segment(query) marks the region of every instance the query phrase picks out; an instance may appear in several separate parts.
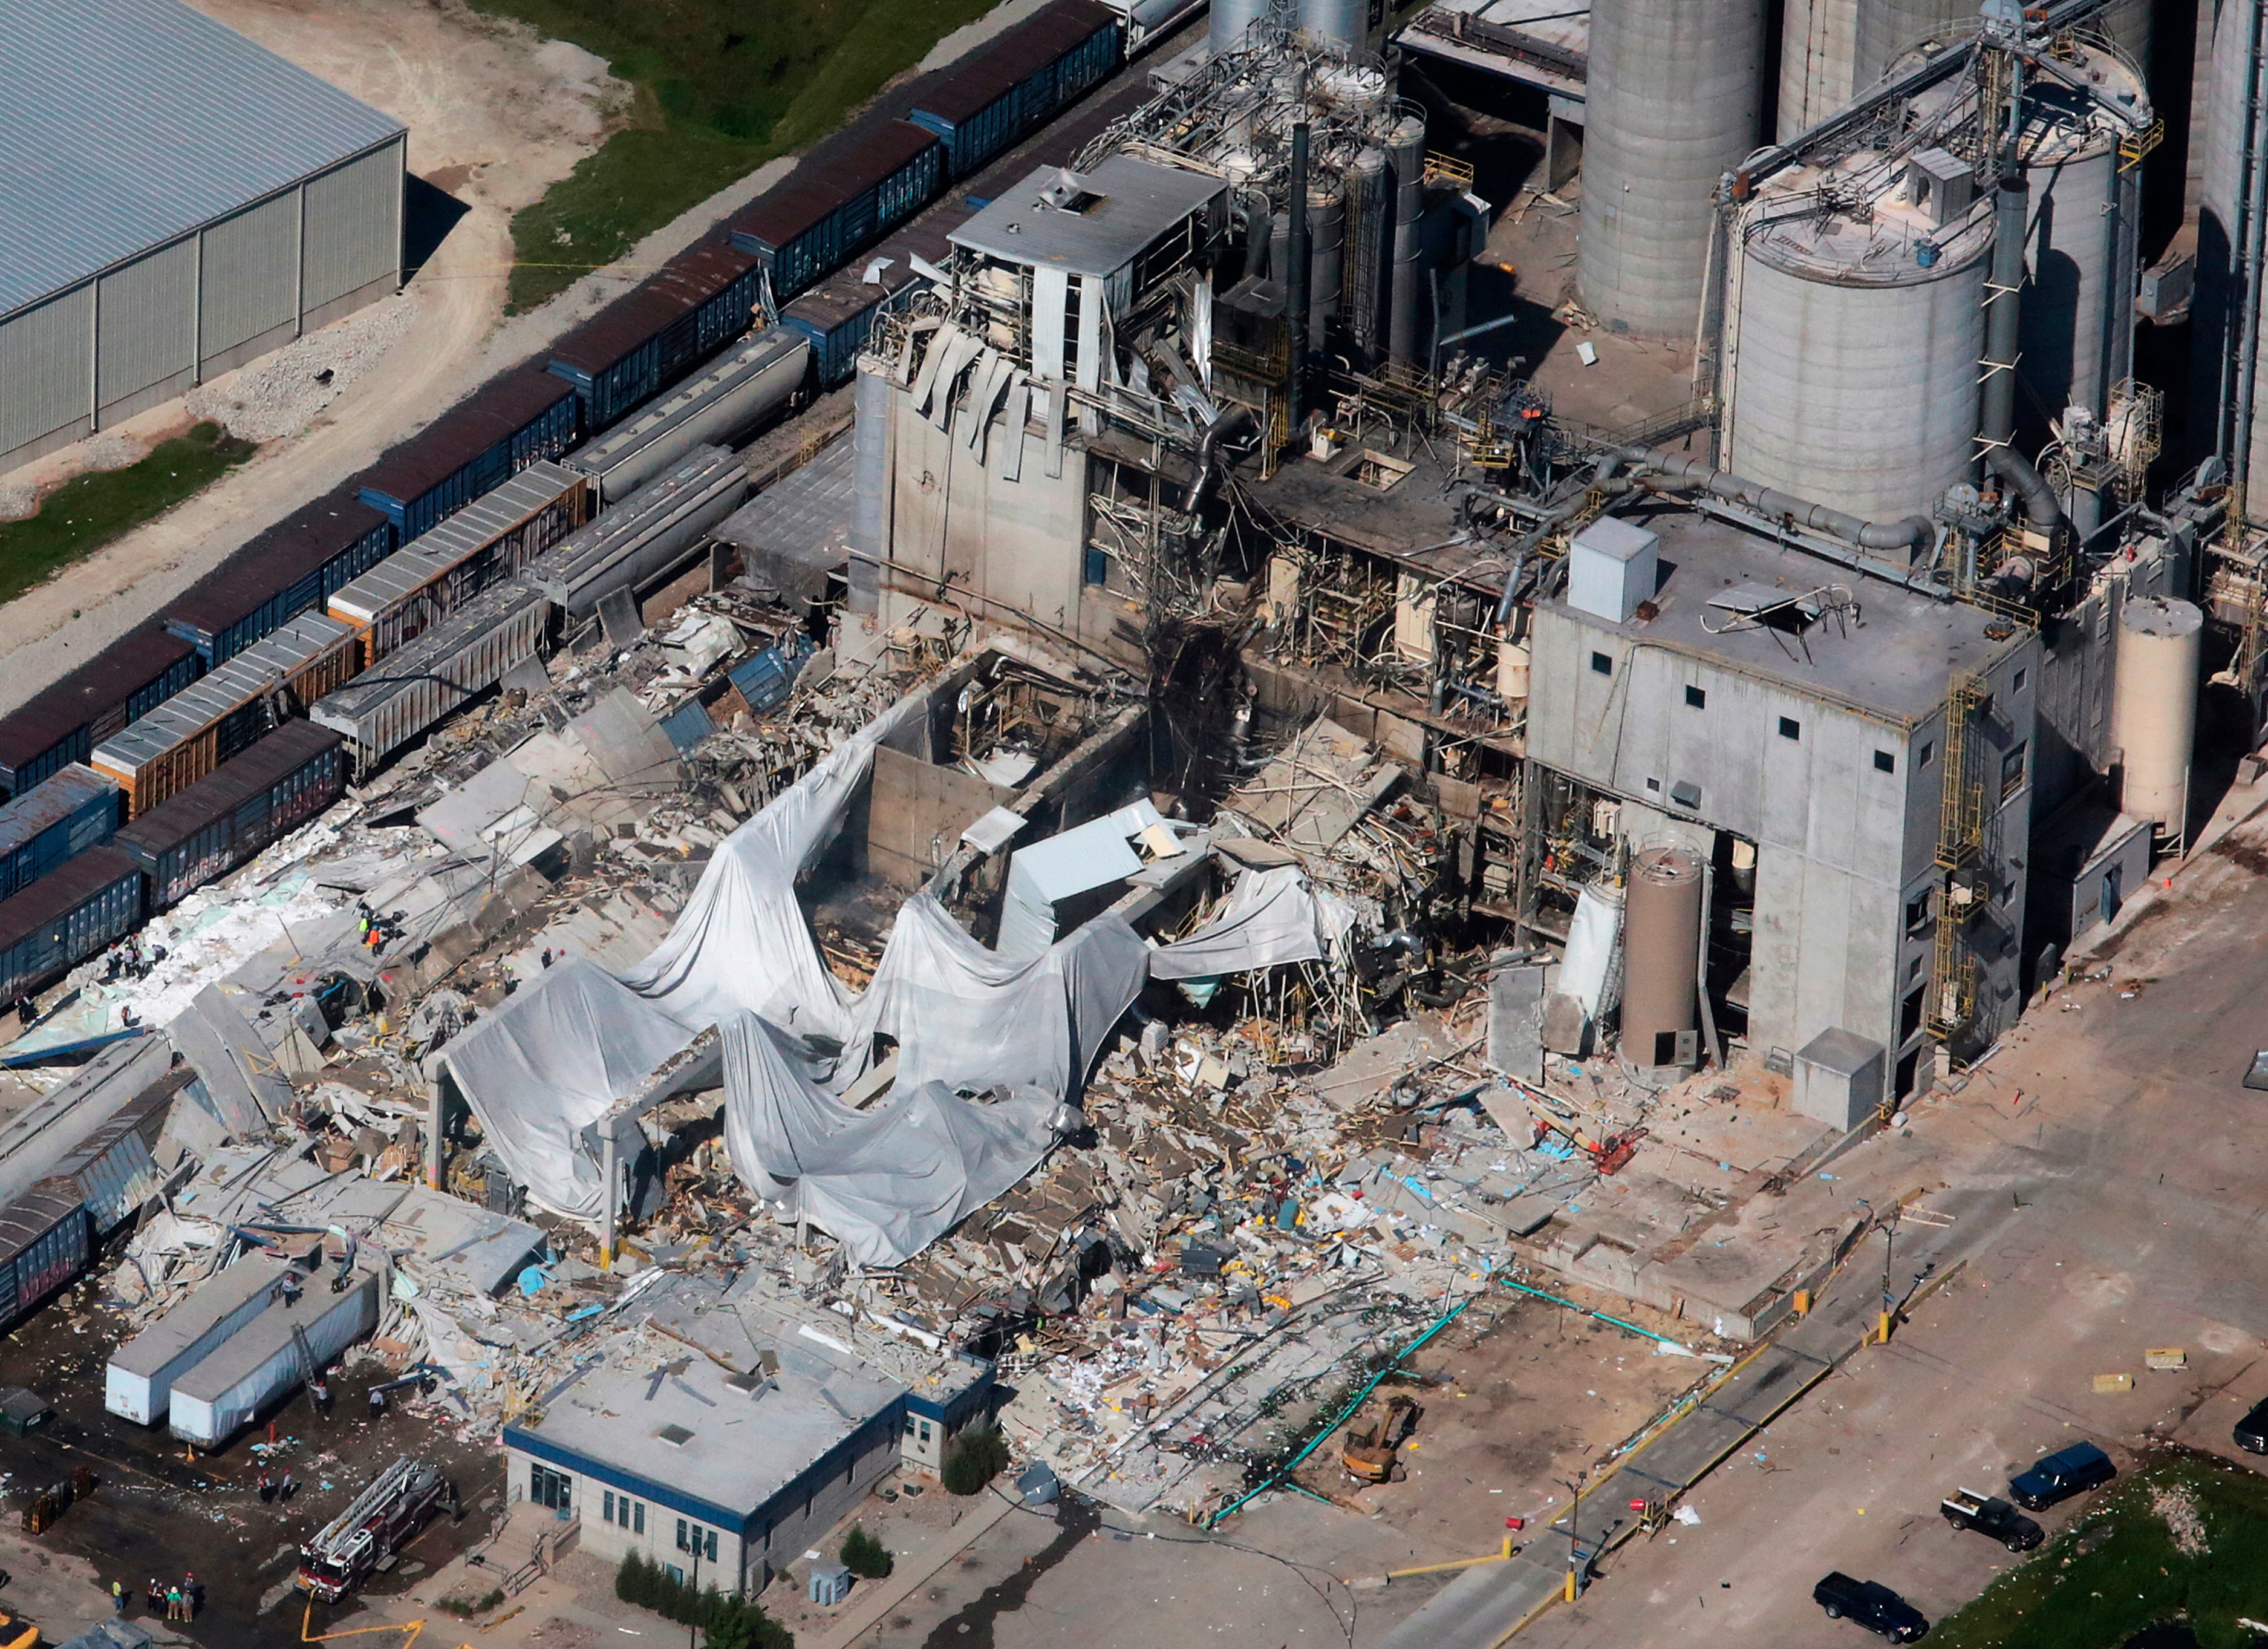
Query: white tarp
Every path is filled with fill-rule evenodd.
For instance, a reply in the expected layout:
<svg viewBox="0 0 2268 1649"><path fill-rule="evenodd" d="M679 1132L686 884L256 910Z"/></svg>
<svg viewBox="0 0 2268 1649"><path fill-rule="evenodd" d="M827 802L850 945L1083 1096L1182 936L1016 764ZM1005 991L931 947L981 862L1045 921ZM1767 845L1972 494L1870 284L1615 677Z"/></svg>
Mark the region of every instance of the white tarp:
<svg viewBox="0 0 2268 1649"><path fill-rule="evenodd" d="M827 1091L801 1043L752 1014L740 1016L720 1027L727 1093L726 1142L736 1169L756 1193L794 1210L839 1238L854 1263L891 1265L913 1255L1031 1172L1049 1145L1056 1096L1027 1086L991 1104L962 1098L946 1082L899 1083L887 1100L862 1112Z"/></svg>
<svg viewBox="0 0 2268 1649"><path fill-rule="evenodd" d="M1319 960L1329 954L1353 924L1356 913L1345 902L1310 886L1298 865L1243 870L1224 908L1211 922L1180 940L1160 948L1148 959L1151 976L1166 980L1207 978L1295 961Z"/></svg>

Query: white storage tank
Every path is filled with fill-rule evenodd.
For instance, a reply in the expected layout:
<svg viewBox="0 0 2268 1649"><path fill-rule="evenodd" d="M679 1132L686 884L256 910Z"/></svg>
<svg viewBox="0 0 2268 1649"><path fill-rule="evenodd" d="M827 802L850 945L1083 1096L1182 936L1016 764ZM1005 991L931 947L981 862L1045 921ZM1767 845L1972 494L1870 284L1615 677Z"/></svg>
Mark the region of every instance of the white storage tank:
<svg viewBox="0 0 2268 1649"><path fill-rule="evenodd" d="M1208 42L1211 52L1216 55L1241 48L1250 26L1264 18L1269 9L1268 0L1211 0L1208 21Z"/></svg>
<svg viewBox="0 0 2268 1649"><path fill-rule="evenodd" d="M2128 816L2152 823L2159 843L2180 843L2186 830L2203 620L2200 609L2188 601L2149 597L2129 600L2121 611L2116 663L2112 733L2121 770L2120 808Z"/></svg>
<svg viewBox="0 0 2268 1649"><path fill-rule="evenodd" d="M1892 162L1869 151L1849 157L1827 171L1805 167L1785 174L1749 209L1738 228L1727 298L1726 467L1762 483L1870 520L1895 520L1927 509L1946 489L1972 475L1992 219L1989 202L1976 198L1966 166L1938 150ZM1872 197L1867 218L1824 210L1829 193Z"/></svg>
<svg viewBox="0 0 2268 1649"><path fill-rule="evenodd" d="M152 1424L166 1416L174 1377L191 1368L280 1299L284 1267L257 1254L244 1257L205 1282L117 1349L105 1369L105 1406L109 1412L139 1424Z"/></svg>

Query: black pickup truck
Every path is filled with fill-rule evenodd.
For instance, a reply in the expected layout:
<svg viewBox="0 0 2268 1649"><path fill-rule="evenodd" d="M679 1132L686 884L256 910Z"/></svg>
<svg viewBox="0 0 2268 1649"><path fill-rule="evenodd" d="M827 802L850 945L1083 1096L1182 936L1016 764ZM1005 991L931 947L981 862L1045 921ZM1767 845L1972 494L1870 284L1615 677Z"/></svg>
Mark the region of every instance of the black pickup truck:
<svg viewBox="0 0 2268 1649"><path fill-rule="evenodd" d="M2044 1537L2040 1525L2006 1501L1962 1489L1941 1502L1940 1513L1955 1530L1973 1530L1998 1541L2013 1552L2027 1551L2037 1547Z"/></svg>
<svg viewBox="0 0 2268 1649"><path fill-rule="evenodd" d="M2043 1510L2085 1491L2112 1480L2117 1475L2112 1461L2098 1447L2089 1443L2077 1443L2039 1459L2029 1469L2010 1479L2011 1498L2029 1510Z"/></svg>
<svg viewBox="0 0 2268 1649"><path fill-rule="evenodd" d="M1839 1572L1831 1572L1815 1585L1814 1597L1830 1618L1847 1618L1894 1643L1909 1643L1920 1639L1929 1629L1928 1620L1890 1588L1877 1582L1859 1580Z"/></svg>

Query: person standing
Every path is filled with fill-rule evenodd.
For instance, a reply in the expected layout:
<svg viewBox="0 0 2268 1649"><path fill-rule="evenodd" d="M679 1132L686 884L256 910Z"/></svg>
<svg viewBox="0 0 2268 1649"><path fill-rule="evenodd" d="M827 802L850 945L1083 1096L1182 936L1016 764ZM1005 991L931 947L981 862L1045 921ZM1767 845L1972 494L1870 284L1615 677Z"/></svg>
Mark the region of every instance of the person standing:
<svg viewBox="0 0 2268 1649"><path fill-rule="evenodd" d="M181 1595L178 1585L169 1585L166 1591L166 1619L169 1623L181 1620Z"/></svg>
<svg viewBox="0 0 2268 1649"><path fill-rule="evenodd" d="M296 1492L296 1485L290 1472L287 1469L283 1474L280 1482L278 1491L280 1500L287 1504Z"/></svg>
<svg viewBox="0 0 2268 1649"><path fill-rule="evenodd" d="M127 1592L122 1578L114 1578L110 1589L115 1615L123 1616L127 1608Z"/></svg>
<svg viewBox="0 0 2268 1649"><path fill-rule="evenodd" d="M273 1503L276 1492L274 1481L263 1471L258 1477L258 1491L261 1501L264 1504Z"/></svg>
<svg viewBox="0 0 2268 1649"><path fill-rule="evenodd" d="M185 1622L193 1621L198 1610L200 1601L200 1590L193 1573L186 1573L181 1586L182 1608L182 1618Z"/></svg>
<svg viewBox="0 0 2268 1649"><path fill-rule="evenodd" d="M165 1601L164 1590L159 1579L152 1576L148 1581L145 1591L146 1612L154 1616L162 1609Z"/></svg>

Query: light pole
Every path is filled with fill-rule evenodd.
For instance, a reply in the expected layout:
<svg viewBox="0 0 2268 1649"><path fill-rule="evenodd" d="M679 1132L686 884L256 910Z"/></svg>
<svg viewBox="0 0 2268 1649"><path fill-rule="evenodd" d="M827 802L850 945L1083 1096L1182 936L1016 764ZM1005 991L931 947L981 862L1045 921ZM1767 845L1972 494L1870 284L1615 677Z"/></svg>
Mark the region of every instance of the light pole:
<svg viewBox="0 0 2268 1649"><path fill-rule="evenodd" d="M698 1579L702 1550L702 1535L698 1524L692 1526L692 1569L691 1594L695 1607L689 1609L688 1649L696 1649L696 1637L700 1591Z"/></svg>
<svg viewBox="0 0 2268 1649"><path fill-rule="evenodd" d="M1580 1497L1587 1475L1587 1468L1578 1469L1573 1480L1560 1480L1562 1485L1569 1490L1572 1496L1568 1516L1570 1543L1565 1594L1565 1601L1571 1603L1576 1601L1580 1592L1580 1542L1579 1531Z"/></svg>
<svg viewBox="0 0 2268 1649"><path fill-rule="evenodd" d="M1885 1247L1881 1298L1881 1305L1879 1338L1885 1344L1890 1337L1892 1319L1896 1303L1890 1284L1896 1228L1903 1207L1895 1204L1884 1226Z"/></svg>

